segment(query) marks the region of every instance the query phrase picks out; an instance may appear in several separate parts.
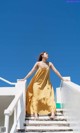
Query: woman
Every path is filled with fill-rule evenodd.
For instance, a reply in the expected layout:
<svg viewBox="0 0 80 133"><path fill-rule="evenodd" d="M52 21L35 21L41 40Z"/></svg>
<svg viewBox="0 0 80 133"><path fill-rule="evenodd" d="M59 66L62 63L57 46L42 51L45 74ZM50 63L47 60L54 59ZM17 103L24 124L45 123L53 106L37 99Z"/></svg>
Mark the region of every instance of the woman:
<svg viewBox="0 0 80 133"><path fill-rule="evenodd" d="M36 119L38 117L38 113L40 115L46 115L50 113L51 113L50 119L54 119L55 114L56 110L56 106L54 98L54 90L50 82L49 72L50 68L58 75L61 80L64 80L60 73L58 71L54 66L52 63L47 61L48 57L48 56L47 52L42 52L39 56L38 62L36 62L31 71L27 74L25 78L21 80L26 80L28 78L36 71L36 72L29 84L26 92L26 113L32 115L34 115Z"/></svg>

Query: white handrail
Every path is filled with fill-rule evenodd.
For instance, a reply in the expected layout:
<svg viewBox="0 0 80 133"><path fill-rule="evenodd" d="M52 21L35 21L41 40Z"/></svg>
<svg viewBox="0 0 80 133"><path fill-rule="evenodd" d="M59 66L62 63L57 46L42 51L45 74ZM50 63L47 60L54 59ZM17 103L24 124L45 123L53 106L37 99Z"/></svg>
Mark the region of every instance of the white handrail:
<svg viewBox="0 0 80 133"><path fill-rule="evenodd" d="M15 97L11 103L8 107L4 112L5 117L5 121L4 126L6 129L5 133L16 133L16 130L22 128L23 128L23 123L25 119L25 90L26 86L24 85L26 85L26 81L17 81L16 87L17 91L16 90L17 93ZM9 120L10 116L14 113L14 121L11 129L10 130L9 132Z"/></svg>
<svg viewBox="0 0 80 133"><path fill-rule="evenodd" d="M16 85L16 83L11 82L1 77L0 76L0 80L1 80L11 85Z"/></svg>
<svg viewBox="0 0 80 133"><path fill-rule="evenodd" d="M22 92L20 92L13 100L6 110L4 112L5 115L10 115L8 116L12 115L12 114L14 110L14 109L16 106L18 102L18 101L20 98L22 94Z"/></svg>
<svg viewBox="0 0 80 133"><path fill-rule="evenodd" d="M9 131L9 120L10 114L11 116L14 111L14 115L17 108L18 104L19 99L20 100L23 93L21 91L18 95L18 97L17 95L9 106L4 112L5 116L5 120L6 120L7 117L7 121L5 121L5 122L5 127L7 122L6 133L10 132ZM16 111L16 118L11 129L10 133L14 133L16 130L16 126L17 126L22 110L21 112L21 107L20 110L18 113Z"/></svg>
<svg viewBox="0 0 80 133"><path fill-rule="evenodd" d="M61 86L61 94L62 102L64 113L64 114L72 127L74 131L74 133L80 133L80 110L79 112L80 108L80 103L79 105L80 97L80 86L72 82L66 82L62 81Z"/></svg>

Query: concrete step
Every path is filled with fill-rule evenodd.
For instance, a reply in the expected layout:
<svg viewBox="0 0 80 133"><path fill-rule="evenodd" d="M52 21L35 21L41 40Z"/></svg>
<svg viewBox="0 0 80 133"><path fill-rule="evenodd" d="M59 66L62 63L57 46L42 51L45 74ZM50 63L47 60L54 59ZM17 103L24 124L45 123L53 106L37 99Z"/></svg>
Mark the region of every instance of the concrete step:
<svg viewBox="0 0 80 133"><path fill-rule="evenodd" d="M60 112L63 113L63 109L58 109L57 107L56 112Z"/></svg>
<svg viewBox="0 0 80 133"><path fill-rule="evenodd" d="M45 130L50 131L71 131L73 130L69 127L68 127L60 126L62 127L58 126L26 126L25 129L26 131L29 130L27 131L31 130L36 131L36 130L40 131L39 130L43 131L47 131Z"/></svg>
<svg viewBox="0 0 80 133"><path fill-rule="evenodd" d="M73 133L73 130L71 129L69 124L63 114L63 110L62 109L58 109L57 108L55 117L52 121L50 118L50 114L48 115L43 116L45 115L40 116L42 115L38 116L38 117L35 121L34 116L27 115L25 118L24 127L24 129L19 129L18 132L20 133L24 132L23 133L29 132L27 133L35 133L33 132L38 133Z"/></svg>
<svg viewBox="0 0 80 133"><path fill-rule="evenodd" d="M38 132L40 131L35 131L35 133L73 133L73 131L66 131L64 132L65 131L58 132L54 132L56 131L52 132L46 131L40 132L42 131ZM25 131L21 132L23 131L19 131L15 133L27 133L28 132L29 133L34 133L34 131L32 132L31 131L23 132Z"/></svg>
<svg viewBox="0 0 80 133"><path fill-rule="evenodd" d="M33 129L28 127L27 129L20 129L17 131L15 132L18 133L23 133L21 132L26 133L26 132L31 133L35 133L33 132L38 133L73 133L73 130L69 128L70 129L64 128L53 128L55 129L51 128L46 129L46 127L43 128L43 126L40 130L40 128L36 129L36 127ZM44 128L45 128L45 129L44 130Z"/></svg>
<svg viewBox="0 0 80 133"><path fill-rule="evenodd" d="M26 126L31 125L29 126L34 125L34 126L41 125L47 125L45 126L53 125L64 126L68 126L70 125L66 122L68 121L56 121L50 120L48 121L44 120L45 121L36 120L38 121L34 120L26 120L26 123L25 121L24 126Z"/></svg>
<svg viewBox="0 0 80 133"><path fill-rule="evenodd" d="M55 116L61 116L64 115L60 112L56 112ZM26 117L32 117L33 115L26 114L25 118ZM45 116L50 116L52 114L47 114L49 115L45 115ZM44 116L44 115L40 115L40 116Z"/></svg>
<svg viewBox="0 0 80 133"><path fill-rule="evenodd" d="M38 116L37 120L47 120L45 121L50 120L50 116ZM66 121L65 117L63 116L55 116L54 120L65 120ZM25 117L25 120L34 120L34 116L30 116L32 117Z"/></svg>

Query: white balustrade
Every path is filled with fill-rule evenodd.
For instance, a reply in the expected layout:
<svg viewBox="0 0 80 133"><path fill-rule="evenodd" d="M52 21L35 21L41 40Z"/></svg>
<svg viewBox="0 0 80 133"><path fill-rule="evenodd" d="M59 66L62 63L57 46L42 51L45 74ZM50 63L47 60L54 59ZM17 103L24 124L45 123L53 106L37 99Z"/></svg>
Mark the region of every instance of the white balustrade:
<svg viewBox="0 0 80 133"><path fill-rule="evenodd" d="M69 122L71 126L74 131L74 133L80 133L80 86L70 81L62 81L61 84L61 94L62 104L64 112L64 114Z"/></svg>
<svg viewBox="0 0 80 133"><path fill-rule="evenodd" d="M17 128L18 129L22 129L24 128L23 125L25 118L25 110L26 106L25 108L26 102L26 98L25 100L26 96L25 97L26 92L25 94L26 88L26 81L23 81L17 80L17 83L13 83L5 79L0 77L0 81L1 80L11 85L15 85L15 87L0 87L0 95L1 97L6 96L14 96L13 100L11 102L8 106L4 111L5 118L4 121L4 126L6 129L5 133L16 133ZM13 115L13 118L11 120L10 122L10 117L12 117ZM5 98L4 101L1 102L3 103L5 102ZM10 126L11 122L12 124L10 128Z"/></svg>

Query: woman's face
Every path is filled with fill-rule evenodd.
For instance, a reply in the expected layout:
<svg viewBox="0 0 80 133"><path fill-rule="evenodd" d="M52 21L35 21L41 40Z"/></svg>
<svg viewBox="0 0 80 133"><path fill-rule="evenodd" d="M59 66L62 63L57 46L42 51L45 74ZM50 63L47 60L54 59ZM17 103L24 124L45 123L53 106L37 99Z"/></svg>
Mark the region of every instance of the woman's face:
<svg viewBox="0 0 80 133"><path fill-rule="evenodd" d="M48 59L48 54L45 52L42 57Z"/></svg>

